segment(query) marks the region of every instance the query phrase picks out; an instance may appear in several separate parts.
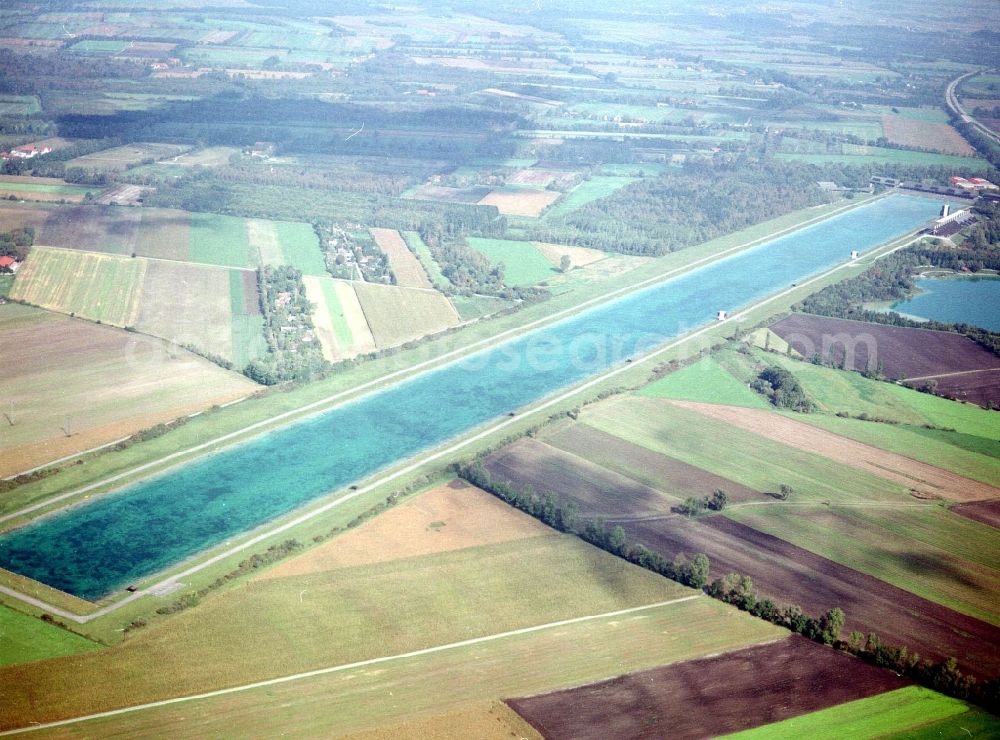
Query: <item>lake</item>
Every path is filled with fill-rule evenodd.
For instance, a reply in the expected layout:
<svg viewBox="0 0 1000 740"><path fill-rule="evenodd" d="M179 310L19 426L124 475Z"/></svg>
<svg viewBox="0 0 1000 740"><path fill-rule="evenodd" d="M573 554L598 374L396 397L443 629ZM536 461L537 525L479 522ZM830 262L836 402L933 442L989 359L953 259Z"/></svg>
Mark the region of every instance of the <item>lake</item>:
<svg viewBox="0 0 1000 740"><path fill-rule="evenodd" d="M851 250L867 250L916 228L936 215L941 205L934 200L894 194L613 301L357 399L319 415L266 434L0 536L0 566L86 599L98 598L391 465L596 374L633 355L641 353L713 320L718 309L733 311L848 259Z"/></svg>
<svg viewBox="0 0 1000 740"><path fill-rule="evenodd" d="M892 304L891 309L911 317L933 320L946 323L965 323L1000 332L1000 277L945 277L940 278L918 278L915 283L920 292L911 298Z"/></svg>

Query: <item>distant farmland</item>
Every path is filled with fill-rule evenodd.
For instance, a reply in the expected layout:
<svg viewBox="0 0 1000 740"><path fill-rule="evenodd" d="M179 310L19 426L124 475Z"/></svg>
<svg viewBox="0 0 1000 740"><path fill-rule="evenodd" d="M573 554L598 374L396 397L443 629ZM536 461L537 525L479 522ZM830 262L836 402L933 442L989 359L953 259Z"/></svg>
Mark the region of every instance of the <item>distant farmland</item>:
<svg viewBox="0 0 1000 740"><path fill-rule="evenodd" d="M436 292L356 282L352 283L377 347L392 347L445 329L459 323L459 316L447 298Z"/></svg>

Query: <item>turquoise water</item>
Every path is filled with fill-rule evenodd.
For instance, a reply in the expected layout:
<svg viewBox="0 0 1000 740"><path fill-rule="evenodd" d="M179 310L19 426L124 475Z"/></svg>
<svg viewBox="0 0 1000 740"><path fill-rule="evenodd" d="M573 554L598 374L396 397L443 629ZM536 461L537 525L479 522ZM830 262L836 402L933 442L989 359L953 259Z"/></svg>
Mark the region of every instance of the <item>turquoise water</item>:
<svg viewBox="0 0 1000 740"><path fill-rule="evenodd" d="M638 352L642 352L714 319L717 310L734 310L846 259L852 249L866 250L913 229L935 216L940 206L934 200L894 195L761 245L479 353L467 359L418 376L311 418L58 514L0 537L0 566L86 599L94 599L373 473L389 465L597 373Z"/></svg>
<svg viewBox="0 0 1000 740"><path fill-rule="evenodd" d="M910 316L948 323L965 323L1000 332L1000 278L986 277L963 277L959 278L921 278L916 281L920 293L909 299L892 304L892 309Z"/></svg>

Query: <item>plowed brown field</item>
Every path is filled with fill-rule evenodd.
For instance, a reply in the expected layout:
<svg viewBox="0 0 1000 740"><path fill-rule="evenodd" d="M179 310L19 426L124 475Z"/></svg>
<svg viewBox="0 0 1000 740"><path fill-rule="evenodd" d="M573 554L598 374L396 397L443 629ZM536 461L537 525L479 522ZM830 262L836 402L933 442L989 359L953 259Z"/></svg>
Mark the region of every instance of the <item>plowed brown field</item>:
<svg viewBox="0 0 1000 740"><path fill-rule="evenodd" d="M577 688L532 697L509 700L508 704L550 740L564 738L576 740L615 738L701 738L717 736L767 724L900 688L909 683L890 672L794 635L784 640L707 658L673 664Z"/></svg>

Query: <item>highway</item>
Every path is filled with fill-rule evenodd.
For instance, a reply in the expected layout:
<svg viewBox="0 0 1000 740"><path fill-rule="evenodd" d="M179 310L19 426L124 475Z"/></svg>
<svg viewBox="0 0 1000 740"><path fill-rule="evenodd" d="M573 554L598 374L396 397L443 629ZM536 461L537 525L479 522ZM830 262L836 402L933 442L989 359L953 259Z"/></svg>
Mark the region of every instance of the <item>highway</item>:
<svg viewBox="0 0 1000 740"><path fill-rule="evenodd" d="M976 120L966 112L959 100L957 93L958 87L963 81L981 73L982 69L963 74L949 83L946 90L945 101L948 108L961 120L974 128L996 144L1000 145L1000 136Z"/></svg>

